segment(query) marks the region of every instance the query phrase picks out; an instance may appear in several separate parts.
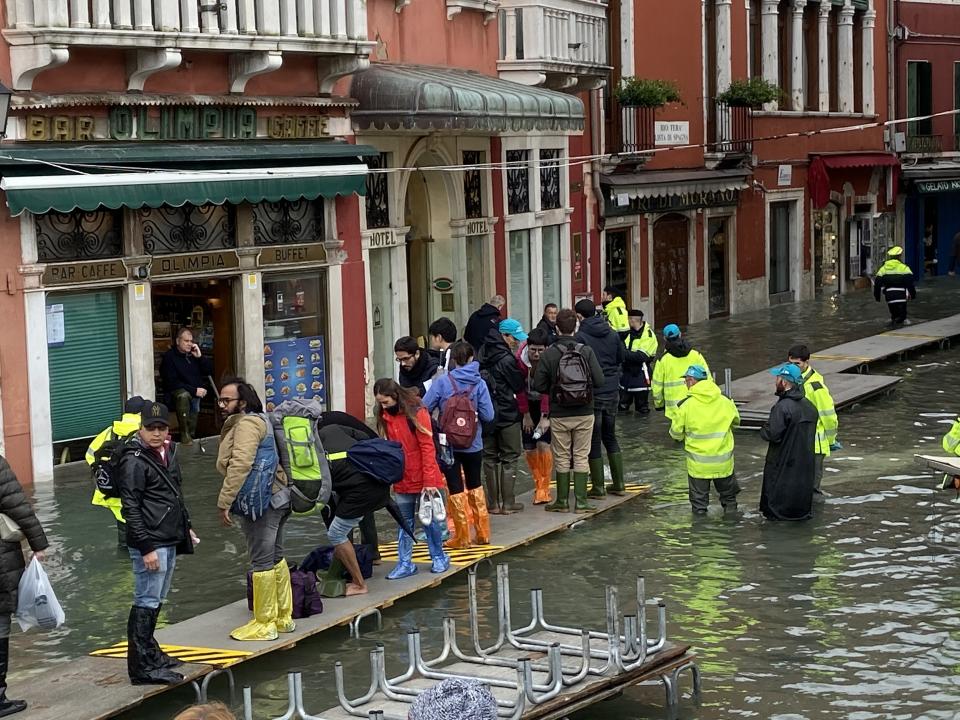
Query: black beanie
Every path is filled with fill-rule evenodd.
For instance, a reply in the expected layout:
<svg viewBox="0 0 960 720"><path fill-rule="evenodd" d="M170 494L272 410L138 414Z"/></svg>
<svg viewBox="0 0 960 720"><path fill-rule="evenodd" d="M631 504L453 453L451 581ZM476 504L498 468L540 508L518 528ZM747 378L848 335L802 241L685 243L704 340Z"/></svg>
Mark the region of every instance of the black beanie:
<svg viewBox="0 0 960 720"><path fill-rule="evenodd" d="M594 302L587 298L583 298L576 303L575 307L575 311L584 318L589 318L594 316L596 312Z"/></svg>

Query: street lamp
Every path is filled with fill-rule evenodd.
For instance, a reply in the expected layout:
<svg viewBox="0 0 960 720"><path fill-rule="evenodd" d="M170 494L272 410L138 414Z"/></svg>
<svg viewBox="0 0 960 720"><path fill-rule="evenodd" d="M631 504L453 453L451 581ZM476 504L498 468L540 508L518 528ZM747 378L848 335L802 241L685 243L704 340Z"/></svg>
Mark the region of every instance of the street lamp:
<svg viewBox="0 0 960 720"><path fill-rule="evenodd" d="M0 138L5 138L9 112L13 92L0 82Z"/></svg>

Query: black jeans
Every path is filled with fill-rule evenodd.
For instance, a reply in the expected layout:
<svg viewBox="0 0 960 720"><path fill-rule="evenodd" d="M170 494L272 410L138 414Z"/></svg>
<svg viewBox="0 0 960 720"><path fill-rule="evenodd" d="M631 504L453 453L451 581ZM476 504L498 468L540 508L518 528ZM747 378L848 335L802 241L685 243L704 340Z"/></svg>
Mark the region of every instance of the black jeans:
<svg viewBox="0 0 960 720"><path fill-rule="evenodd" d="M611 398L594 398L594 424L589 459L594 460L602 457L602 448L606 449L608 455L621 452L616 435L616 418L618 403L618 397Z"/></svg>
<svg viewBox="0 0 960 720"><path fill-rule="evenodd" d="M902 324L907 316L907 302L896 302L894 303L888 303L888 307L892 321L896 324Z"/></svg>
<svg viewBox="0 0 960 720"><path fill-rule="evenodd" d="M723 478L716 478L712 480L688 477L688 496L694 513L706 513L708 508L711 482L717 490L722 507L726 510L735 510L737 506L736 496L741 490L734 474Z"/></svg>
<svg viewBox="0 0 960 720"><path fill-rule="evenodd" d="M483 455L482 451L471 452L453 451L454 465L444 473L447 483L450 495L456 495L468 490L472 490L482 485L482 471ZM464 485L464 478L466 482L466 489Z"/></svg>
<svg viewBox="0 0 960 720"><path fill-rule="evenodd" d="M630 410L632 406L635 406L636 412L645 413L649 412L648 399L649 391L630 392L625 390L620 390L620 397L619 410L625 412Z"/></svg>

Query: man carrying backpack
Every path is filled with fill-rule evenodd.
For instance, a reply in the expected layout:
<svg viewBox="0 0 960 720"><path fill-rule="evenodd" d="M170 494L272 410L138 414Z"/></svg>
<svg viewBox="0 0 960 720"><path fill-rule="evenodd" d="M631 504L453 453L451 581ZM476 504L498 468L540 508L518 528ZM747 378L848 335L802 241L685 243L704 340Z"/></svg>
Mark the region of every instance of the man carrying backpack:
<svg viewBox="0 0 960 720"><path fill-rule="evenodd" d="M191 554L196 541L182 494L181 474L177 457L177 446L169 440L168 408L160 403L146 402L141 413L141 426L137 434L126 444L117 469L117 480L126 526L126 539L134 575L134 602L127 621L127 661L129 678L133 684L176 684L183 681L183 676L171 670L183 663L162 652L154 634L162 603L169 592L178 555Z"/></svg>
<svg viewBox="0 0 960 720"><path fill-rule="evenodd" d="M121 510L121 502L116 487L116 478L112 477L115 473L123 444L139 430L142 409L146 401L140 396L133 396L125 401L121 419L115 421L97 435L89 445L85 455L85 460L90 467L97 485L94 490L91 504L107 508L113 513L116 522L118 547L126 549L126 529ZM108 496L103 493L101 488L113 490Z"/></svg>
<svg viewBox="0 0 960 720"><path fill-rule="evenodd" d="M581 513L593 510L587 501L587 483L589 472L589 456L594 423L594 388L603 386L605 379L604 372L593 351L589 346L578 343L574 336L577 324L577 315L572 309L562 309L557 316L558 339L543 354L535 370L532 384L533 390L550 396L551 443L557 482L557 497L555 502L546 506L546 510L552 512L569 512L569 495L572 471L575 499L575 512Z"/></svg>

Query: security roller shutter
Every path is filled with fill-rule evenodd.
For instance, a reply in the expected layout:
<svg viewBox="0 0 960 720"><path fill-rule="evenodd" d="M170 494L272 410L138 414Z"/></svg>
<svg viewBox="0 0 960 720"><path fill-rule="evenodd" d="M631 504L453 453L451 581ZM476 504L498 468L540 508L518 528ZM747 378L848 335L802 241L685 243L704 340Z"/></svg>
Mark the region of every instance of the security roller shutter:
<svg viewBox="0 0 960 720"><path fill-rule="evenodd" d="M118 295L111 291L70 294L52 294L47 297L47 306L62 305L64 328L63 343L48 346L48 358L53 436L54 442L94 436L116 419L122 409L121 358L118 316Z"/></svg>

